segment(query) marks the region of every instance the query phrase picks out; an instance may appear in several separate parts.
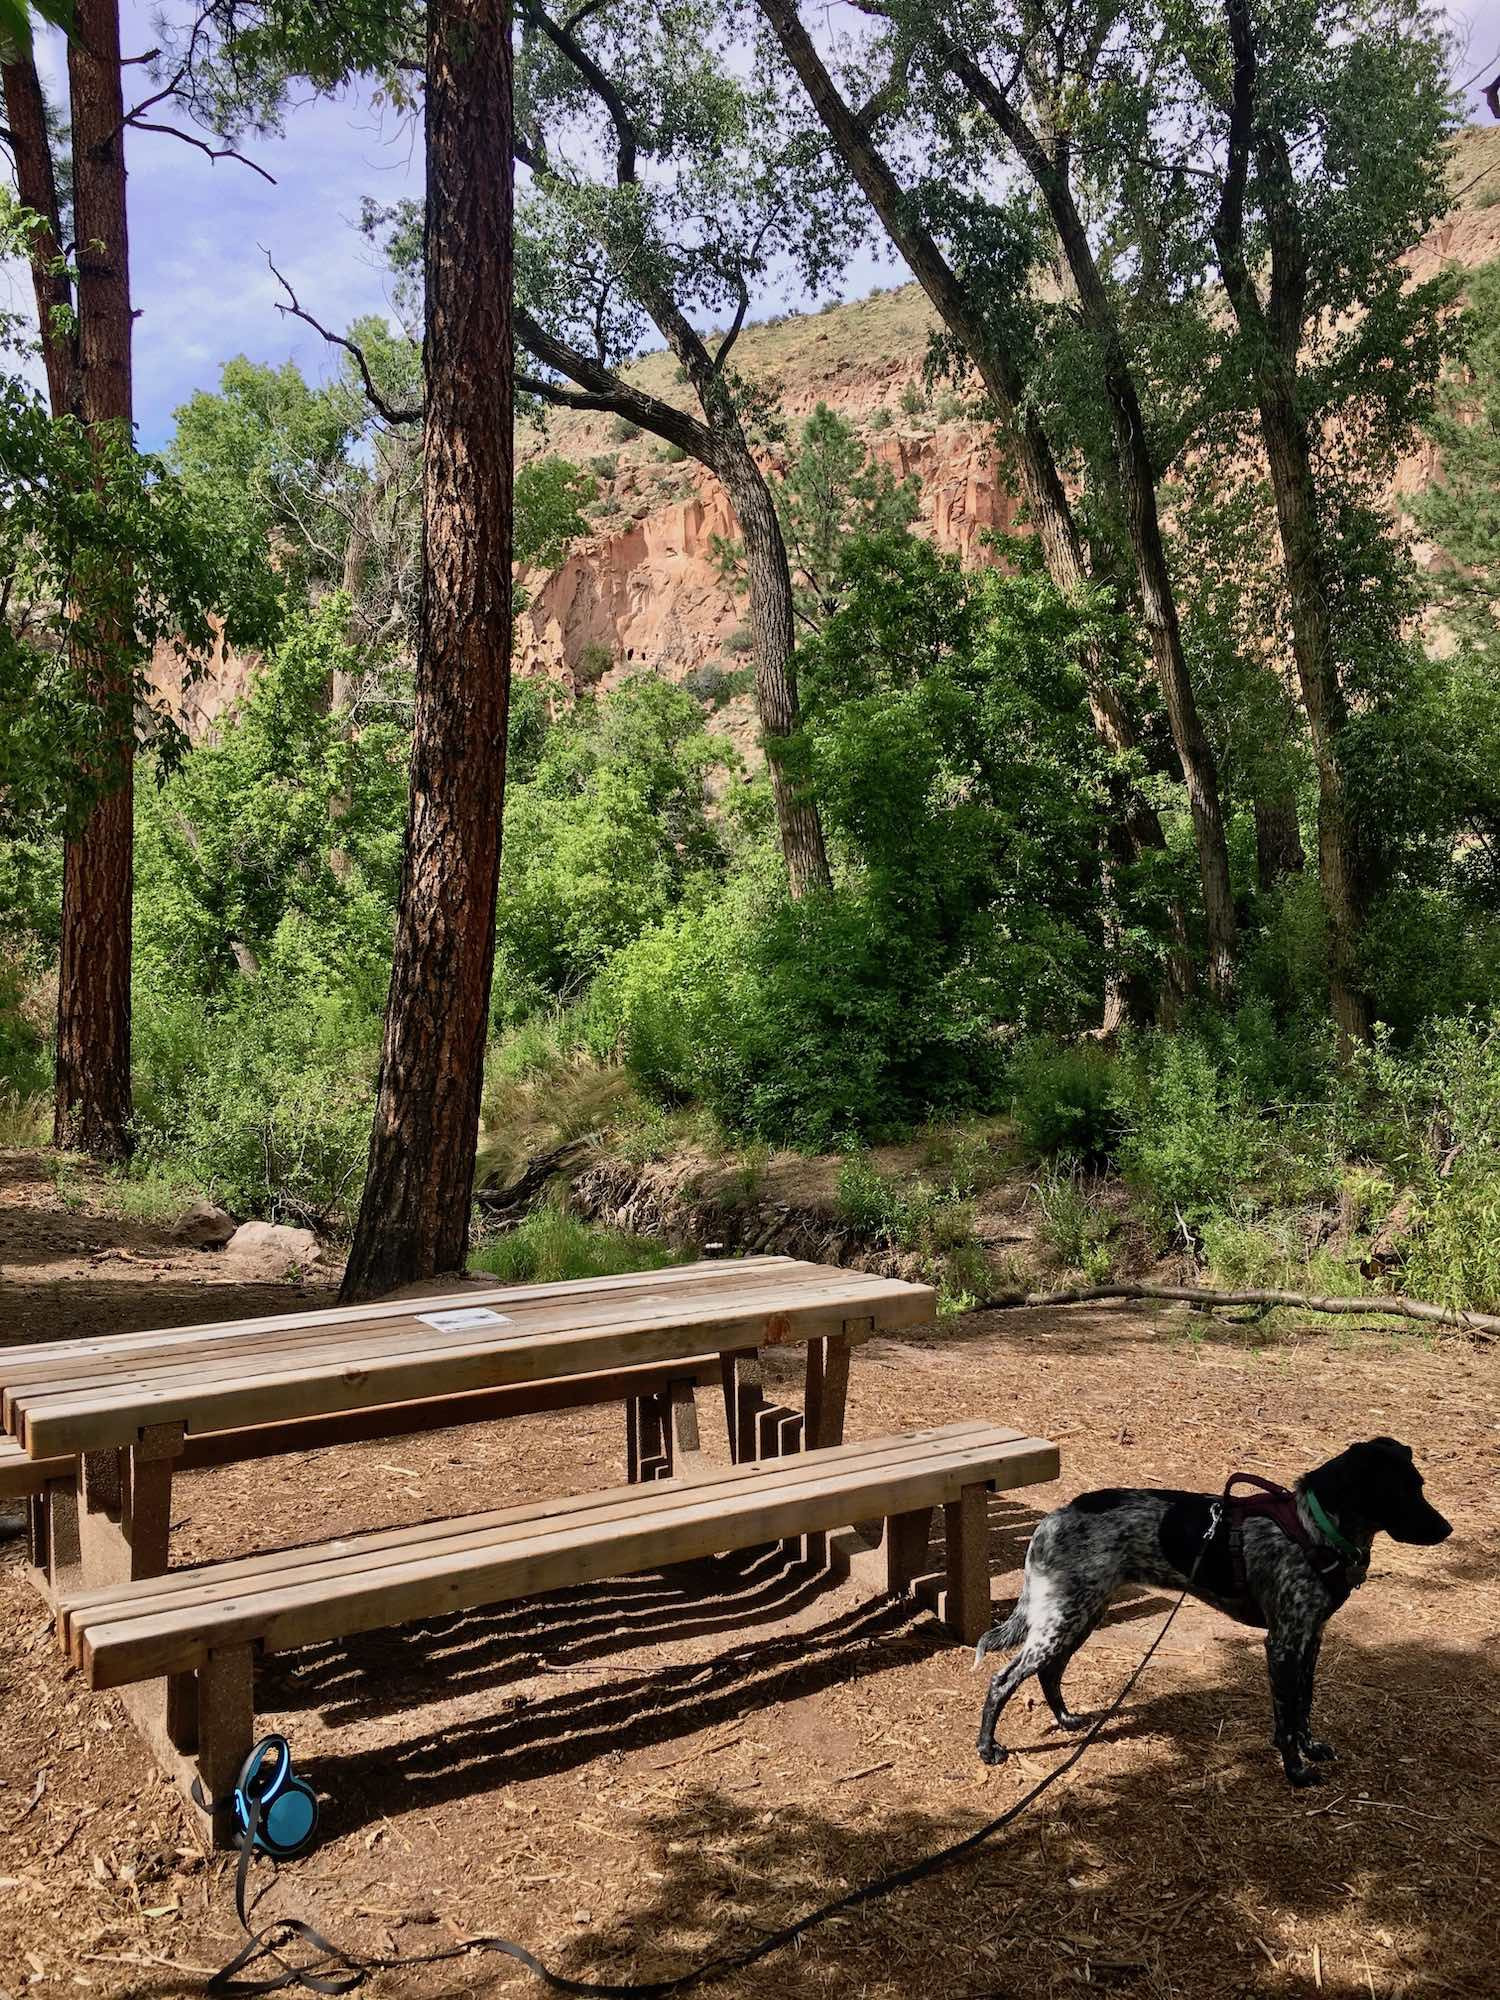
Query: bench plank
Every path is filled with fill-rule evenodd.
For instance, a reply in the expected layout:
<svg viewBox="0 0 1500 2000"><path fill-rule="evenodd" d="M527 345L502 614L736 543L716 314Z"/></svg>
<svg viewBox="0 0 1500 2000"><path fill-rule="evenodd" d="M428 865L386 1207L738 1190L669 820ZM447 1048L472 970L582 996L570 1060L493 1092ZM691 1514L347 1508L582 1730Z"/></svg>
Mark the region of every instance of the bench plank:
<svg viewBox="0 0 1500 2000"><path fill-rule="evenodd" d="M1031 1443L1023 1434L973 1419L931 1429L858 1442L816 1454L800 1453L793 1460L710 1467L692 1479L634 1484L332 1539L319 1544L288 1547L164 1574L147 1582L121 1581L70 1594L58 1613L59 1630L71 1652L70 1631L80 1617L125 1604L141 1614L178 1604L211 1603L227 1589L244 1596L296 1569L305 1573L322 1564L332 1573L357 1571L390 1554L399 1562L443 1539L456 1545L519 1525L591 1526L663 1505L672 1493L687 1493L702 1501L743 1490L746 1475L774 1469L784 1483L798 1478L817 1479L840 1469L866 1463L899 1463L923 1451L938 1453L975 1444Z"/></svg>
<svg viewBox="0 0 1500 2000"><path fill-rule="evenodd" d="M128 1592L91 1605L74 1598L60 1614L70 1650L100 1688L198 1667L214 1649L254 1643L270 1653L775 1540L861 1518L953 1502L967 1485L1020 1486L1057 1477L1057 1447L993 1427L986 1431L879 1441L873 1450L834 1462L822 1452L733 1469L717 1479L665 1480L605 1498L605 1518L588 1519L590 1507L561 1522L551 1509L520 1510L522 1517L469 1533L453 1522L433 1523L400 1548L363 1551L342 1543L331 1567L328 1545L288 1556L257 1579L215 1578L214 1569L178 1572L143 1585L138 1610ZM372 1569L335 1566L366 1555L376 1558Z"/></svg>

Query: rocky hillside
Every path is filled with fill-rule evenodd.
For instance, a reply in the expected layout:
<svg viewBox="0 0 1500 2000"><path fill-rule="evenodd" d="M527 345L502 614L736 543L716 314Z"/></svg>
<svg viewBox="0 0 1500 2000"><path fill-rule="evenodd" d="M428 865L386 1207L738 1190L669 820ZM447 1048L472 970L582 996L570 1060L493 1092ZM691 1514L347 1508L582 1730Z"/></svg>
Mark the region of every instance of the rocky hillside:
<svg viewBox="0 0 1500 2000"><path fill-rule="evenodd" d="M727 694L726 679L748 664L743 604L721 575L713 544L733 530L724 491L700 466L607 415L554 411L544 432L528 431L517 440L521 454L553 452L593 471L600 488L589 535L557 572L524 577L531 601L519 624L518 670L571 688L614 681L644 669ZM985 531L1009 528L1017 509L988 432L970 419L958 395L923 390L921 368L935 319L919 287L908 285L806 316L789 315L746 328L736 349L736 368L777 398L792 432L821 400L855 423L871 452L900 476L915 474L921 484L921 528L966 561L983 560ZM1454 151L1454 207L1411 258L1414 276L1427 277L1449 260L1470 268L1500 256L1500 128L1472 128L1461 134ZM242 690L250 663L230 656L185 690L169 649L164 649L156 679L193 737L204 733ZM644 357L628 372L653 394L686 407L690 400L671 355L659 351ZM755 734L749 696L740 692L723 705L719 722L748 748ZM1431 463L1421 456L1401 469L1396 489L1409 492L1430 477Z"/></svg>
<svg viewBox="0 0 1500 2000"><path fill-rule="evenodd" d="M590 469L600 482L594 532L555 574L527 578L533 599L520 631L520 669L573 686L612 681L644 667L678 679L702 675L706 685L745 662L744 606L721 576L712 544L733 530L725 496L714 478L651 438L604 414L553 413L544 432L519 439L521 451L552 451ZM915 473L922 487L921 525L938 544L968 561L982 559L984 530L1008 528L1017 509L986 431L969 420L959 397L922 391L922 363L935 318L920 288L910 285L808 316L790 316L746 329L735 352L737 368L776 397L792 429L822 400L856 424L872 454L902 476ZM1427 277L1450 260L1470 268L1500 255L1500 130L1473 128L1462 134L1454 150L1455 206L1411 259L1414 276ZM653 394L688 407L689 394L669 353L644 356L630 374ZM1420 460L1402 468L1398 491L1421 484L1431 468Z"/></svg>

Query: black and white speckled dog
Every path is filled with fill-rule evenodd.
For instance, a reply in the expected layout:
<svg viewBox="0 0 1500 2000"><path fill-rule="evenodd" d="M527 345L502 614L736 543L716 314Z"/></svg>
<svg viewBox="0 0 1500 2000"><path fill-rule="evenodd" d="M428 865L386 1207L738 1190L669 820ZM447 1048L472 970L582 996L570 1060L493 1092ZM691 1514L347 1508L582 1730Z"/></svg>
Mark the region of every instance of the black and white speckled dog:
<svg viewBox="0 0 1500 2000"><path fill-rule="evenodd" d="M1110 1489L1086 1493L1041 1520L1028 1546L1022 1592L1013 1613L980 1640L975 1661L991 1650L1020 1648L1012 1662L994 1675L984 1706L977 1748L985 1763L1003 1762L1006 1750L995 1742L996 1722L1008 1698L1034 1673L1060 1728L1086 1728L1089 1719L1069 1712L1060 1684L1067 1664L1098 1623L1116 1589L1131 1584L1190 1592L1241 1623L1265 1629L1277 1749L1293 1786L1320 1782L1317 1765L1335 1754L1309 1732L1313 1685L1323 1625L1367 1573L1373 1536L1382 1529L1398 1541L1431 1546L1447 1538L1452 1525L1426 1501L1410 1447L1380 1436L1353 1446L1300 1479L1293 1494L1251 1479L1263 1492L1249 1502L1169 1489Z"/></svg>

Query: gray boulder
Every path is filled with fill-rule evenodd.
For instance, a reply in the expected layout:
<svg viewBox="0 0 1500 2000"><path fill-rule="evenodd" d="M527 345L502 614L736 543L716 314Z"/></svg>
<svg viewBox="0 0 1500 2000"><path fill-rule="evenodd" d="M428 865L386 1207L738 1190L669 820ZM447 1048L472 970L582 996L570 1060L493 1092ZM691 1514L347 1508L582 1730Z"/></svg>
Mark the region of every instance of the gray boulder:
<svg viewBox="0 0 1500 2000"><path fill-rule="evenodd" d="M312 1230L253 1220L236 1229L225 1247L225 1255L235 1264L237 1274L275 1280L283 1278L293 1271L304 1272L319 1270L323 1261L323 1247Z"/></svg>
<svg viewBox="0 0 1500 2000"><path fill-rule="evenodd" d="M207 1199L199 1198L183 1211L172 1224L169 1231L171 1240L187 1247L211 1250L222 1249L236 1234L236 1224L227 1213Z"/></svg>

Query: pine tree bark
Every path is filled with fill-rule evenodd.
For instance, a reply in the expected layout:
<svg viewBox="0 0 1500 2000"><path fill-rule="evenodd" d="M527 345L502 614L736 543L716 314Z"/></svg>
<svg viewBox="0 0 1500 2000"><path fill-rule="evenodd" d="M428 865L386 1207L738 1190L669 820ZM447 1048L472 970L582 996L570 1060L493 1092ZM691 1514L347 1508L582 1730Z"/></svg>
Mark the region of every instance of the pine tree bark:
<svg viewBox="0 0 1500 2000"><path fill-rule="evenodd" d="M1084 545L1048 439L1031 406L1022 370L1014 357L994 339L993 329L930 233L917 221L894 172L838 89L800 20L796 0L759 0L759 6L843 161L943 321L975 369L1009 438L1021 489L1049 577L1066 600L1084 604L1095 594ZM1101 741L1116 754L1127 755L1138 747L1138 733L1112 679L1112 664L1102 645L1089 645L1083 655L1091 717ZM1134 785L1122 789L1121 815L1136 860L1165 851L1166 843L1159 816ZM1174 904L1168 965L1168 1007L1191 992L1194 982L1185 911Z"/></svg>
<svg viewBox="0 0 1500 2000"><path fill-rule="evenodd" d="M1294 171L1282 133L1261 120L1257 102L1258 62L1249 0L1224 0L1231 59L1226 168L1212 229L1219 266L1251 371L1273 493L1288 591L1294 656L1319 787L1318 862L1327 940L1330 1011L1343 1053L1370 1038L1371 1010L1360 964L1360 935L1374 889L1373 868L1347 793L1341 742L1350 717L1340 677L1311 443L1298 395L1297 373L1307 312L1307 253L1297 206ZM1244 207L1252 155L1258 164L1262 184L1269 295L1264 301L1246 251Z"/></svg>
<svg viewBox="0 0 1500 2000"><path fill-rule="evenodd" d="M64 324L73 307L72 285L62 265L62 232L54 162L47 128L45 103L33 57L0 67L0 79L20 204L39 220L26 239L52 415L77 413L76 350L73 335Z"/></svg>
<svg viewBox="0 0 1500 2000"><path fill-rule="evenodd" d="M430 0L427 8L423 567L410 797L394 959L367 1178L341 1296L354 1301L465 1265L470 1220L494 951L511 647L512 454L511 43L507 0Z"/></svg>
<svg viewBox="0 0 1500 2000"><path fill-rule="evenodd" d="M134 715L123 625L107 602L128 588L128 579L96 567L80 576L80 593L97 636L97 647L75 659L101 715L100 768L92 774L100 792L81 831L65 847L56 1058L55 1144L105 1160L127 1157L131 1145L130 998L132 928ZM68 57L71 102L78 307L76 407L98 442L132 435L132 340L118 0L79 0Z"/></svg>

